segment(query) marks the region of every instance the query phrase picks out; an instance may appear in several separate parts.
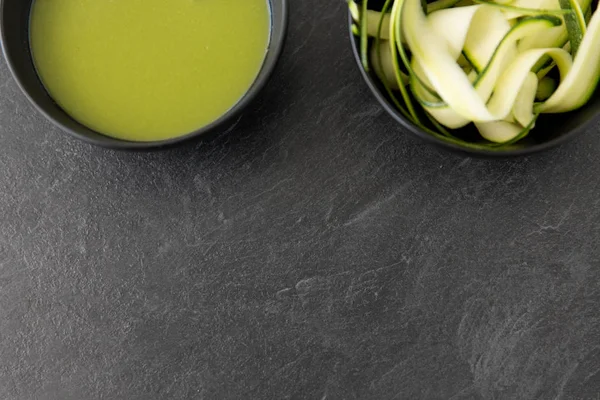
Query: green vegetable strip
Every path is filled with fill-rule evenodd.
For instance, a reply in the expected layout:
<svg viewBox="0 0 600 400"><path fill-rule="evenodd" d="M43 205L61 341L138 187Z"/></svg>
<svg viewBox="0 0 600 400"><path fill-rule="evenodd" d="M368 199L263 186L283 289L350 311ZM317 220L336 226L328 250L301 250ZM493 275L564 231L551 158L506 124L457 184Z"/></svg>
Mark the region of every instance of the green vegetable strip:
<svg viewBox="0 0 600 400"><path fill-rule="evenodd" d="M379 23L377 29L378 33L375 37L375 50L378 56L379 64L383 67L383 63L381 51L381 35L383 27L383 17L387 12L391 3L394 0L386 0L386 1L382 9L382 19ZM403 105L399 101L396 97L387 81L383 81L384 88L392 101L397 108L406 118L410 120L411 116ZM395 44L391 41L389 44L393 64L394 64L395 50ZM398 75L394 75L397 81L398 90L402 90L404 86L402 77L400 77L400 81L398 81ZM394 66L394 71L396 74L400 71Z"/></svg>
<svg viewBox="0 0 600 400"><path fill-rule="evenodd" d="M468 52L465 52L463 49L462 54L463 56L468 63L477 74L479 74L481 71L476 62L472 57L470 57Z"/></svg>
<svg viewBox="0 0 600 400"><path fill-rule="evenodd" d="M536 74L532 72L529 72L519 92L512 108L512 115L517 122L523 127L528 125L534 117L533 110L533 106L539 82Z"/></svg>
<svg viewBox="0 0 600 400"><path fill-rule="evenodd" d="M400 24L396 18L393 28L392 25L390 32L393 32L393 34L396 39L397 50L404 65L410 77L415 77L416 81L415 84L418 85L429 93L434 99L433 101L440 104L442 107L444 103L435 91L431 89L429 85L417 74L415 74L413 70L410 62L404 48L404 38L402 34L401 23ZM401 8L399 12L402 12ZM394 7L396 4L394 2ZM392 33L389 34L392 36Z"/></svg>
<svg viewBox="0 0 600 400"><path fill-rule="evenodd" d="M430 14L436 11L443 10L447 8L453 7L461 0L438 0L431 3L427 4L427 14Z"/></svg>
<svg viewBox="0 0 600 400"><path fill-rule="evenodd" d="M447 107L447 104L440 99L431 88L431 84L425 75L422 65L415 59L413 58L411 65L410 85L413 92L419 103L427 108L436 108Z"/></svg>
<svg viewBox="0 0 600 400"><path fill-rule="evenodd" d="M360 40L361 58L363 67L365 71L369 71L369 64L367 52L368 52L368 40L367 31L368 27L367 26L368 22L367 15L367 6L368 0L362 0L361 24L360 29Z"/></svg>
<svg viewBox="0 0 600 400"><path fill-rule="evenodd" d="M585 34L587 30L587 24L586 22L584 13L577 0L569 0L572 9L577 21L577 23L581 31L582 35L586 35ZM572 14L568 14L564 17L566 18ZM563 1L565 0L560 0Z"/></svg>
<svg viewBox="0 0 600 400"><path fill-rule="evenodd" d="M586 23L585 18L579 3L575 0L559 0L562 9L570 12L564 16L565 23L571 45L572 52L573 56L577 53L584 35L586 32Z"/></svg>
<svg viewBox="0 0 600 400"><path fill-rule="evenodd" d="M586 23L589 23L590 20L592 15L592 11L591 7L589 8L588 8L585 14L585 19Z"/></svg>
<svg viewBox="0 0 600 400"><path fill-rule="evenodd" d="M457 60L460 56L465 45L473 21L478 13L485 12L482 6L470 6L441 10L428 16L427 20L430 28L446 41L448 45L448 49L453 57ZM460 24L456 23L460 20Z"/></svg>
<svg viewBox="0 0 600 400"><path fill-rule="evenodd" d="M568 41L568 35L565 24L550 28L542 35L538 35L526 37L521 40L518 45L518 50L521 52L532 49L538 48L561 47Z"/></svg>
<svg viewBox="0 0 600 400"><path fill-rule="evenodd" d="M397 55L396 46L404 61L406 57L403 46L401 41L402 33L401 25L398 23L398 19L393 17L395 15L402 12L403 0L396 0L393 5L392 9L392 17L390 25L390 45L393 46L393 58L394 66L397 72L398 73L400 68ZM409 94L404 86L401 86L400 89L402 96L413 121L417 124L421 124L420 120L417 115L410 98ZM400 79L398 74L396 79ZM419 7L420 9L420 2Z"/></svg>
<svg viewBox="0 0 600 400"><path fill-rule="evenodd" d="M460 0L437 0L427 5L428 14L430 14L436 11L437 11L450 8L456 5Z"/></svg>

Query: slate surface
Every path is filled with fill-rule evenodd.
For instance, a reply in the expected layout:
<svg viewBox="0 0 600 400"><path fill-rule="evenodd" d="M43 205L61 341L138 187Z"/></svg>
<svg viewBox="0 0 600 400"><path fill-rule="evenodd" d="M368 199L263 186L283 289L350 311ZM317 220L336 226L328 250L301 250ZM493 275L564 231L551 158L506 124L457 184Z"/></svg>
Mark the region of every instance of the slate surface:
<svg viewBox="0 0 600 400"><path fill-rule="evenodd" d="M474 160L439 151L408 137L384 114L361 81L348 47L343 1L292 0L289 42L274 79L234 131L207 142L159 153L123 153L98 149L66 137L32 110L11 79L4 63L0 64L0 396L3 400L167 399L600 399L600 126L551 153L508 161Z"/></svg>

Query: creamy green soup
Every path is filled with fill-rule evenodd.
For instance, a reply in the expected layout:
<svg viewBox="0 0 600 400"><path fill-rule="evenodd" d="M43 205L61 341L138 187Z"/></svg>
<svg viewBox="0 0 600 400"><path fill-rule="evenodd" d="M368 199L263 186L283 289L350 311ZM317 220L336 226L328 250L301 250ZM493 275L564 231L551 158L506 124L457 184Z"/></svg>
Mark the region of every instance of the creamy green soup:
<svg viewBox="0 0 600 400"><path fill-rule="evenodd" d="M133 141L156 141L184 135L216 120L238 102L254 81L262 65L269 42L271 20L268 0L36 0L33 4L30 27L30 41L34 62L41 80L52 97L74 119L94 130L115 138Z"/></svg>

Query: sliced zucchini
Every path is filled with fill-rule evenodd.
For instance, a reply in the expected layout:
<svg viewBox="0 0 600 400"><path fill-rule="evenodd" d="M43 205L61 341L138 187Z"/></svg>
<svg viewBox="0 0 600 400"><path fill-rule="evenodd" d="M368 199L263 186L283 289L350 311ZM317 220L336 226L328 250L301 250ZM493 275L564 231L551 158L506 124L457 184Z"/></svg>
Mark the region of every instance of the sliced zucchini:
<svg viewBox="0 0 600 400"><path fill-rule="evenodd" d="M427 4L427 13L430 14L436 11L437 11L450 8L456 5L460 0L437 0Z"/></svg>
<svg viewBox="0 0 600 400"><path fill-rule="evenodd" d="M370 59L373 69L380 80L387 83L392 90L399 90L399 83L396 77L396 73L393 66L391 47L389 41L385 40L381 40L379 48L376 46L371 46L370 53ZM400 80L400 84L405 85L408 83L408 76L402 72L400 72L401 79Z"/></svg>
<svg viewBox="0 0 600 400"><path fill-rule="evenodd" d="M365 71L369 71L369 57L368 59L367 54L369 43L368 39L367 24L368 21L367 16L367 6L368 0L362 0L362 7L360 17L360 59L362 60L362 64Z"/></svg>

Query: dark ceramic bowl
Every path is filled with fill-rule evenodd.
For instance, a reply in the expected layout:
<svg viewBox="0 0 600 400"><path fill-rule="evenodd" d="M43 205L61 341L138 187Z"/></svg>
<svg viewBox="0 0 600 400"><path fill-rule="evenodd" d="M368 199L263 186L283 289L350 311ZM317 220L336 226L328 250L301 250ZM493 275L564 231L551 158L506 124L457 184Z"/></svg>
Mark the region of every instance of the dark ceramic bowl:
<svg viewBox="0 0 600 400"><path fill-rule="evenodd" d="M360 59L360 40L352 34L352 19L349 14L350 39L355 59L363 77L371 91L382 106L400 125L413 135L429 143L440 146L446 149L477 156L496 157L527 155L549 149L568 140L585 131L600 117L600 85L596 90L588 103L583 107L572 112L560 114L543 114L539 118L534 129L529 133L528 137L512 146L499 150L475 149L465 147L439 139L429 134L407 119L397 110L374 72L365 72ZM476 141L480 136L472 124L457 131L457 135L466 139L471 137Z"/></svg>
<svg viewBox="0 0 600 400"><path fill-rule="evenodd" d="M38 77L33 64L29 43L29 22L31 6L34 0L1 0L0 7L0 30L3 53L10 69L17 83L31 103L48 119L63 130L71 135L90 143L105 147L119 149L151 149L167 147L226 128L256 96L266 83L274 69L283 47L287 26L287 0L270 0L272 25L270 43L262 68L253 84L239 102L227 112L214 122L186 135L167 140L148 142L133 142L116 139L103 135L88 128L73 119L55 103L46 91Z"/></svg>

